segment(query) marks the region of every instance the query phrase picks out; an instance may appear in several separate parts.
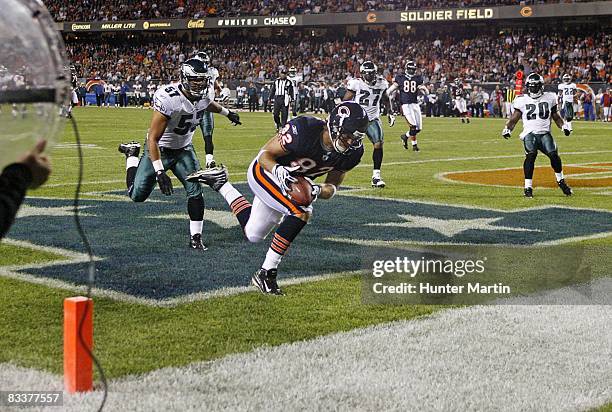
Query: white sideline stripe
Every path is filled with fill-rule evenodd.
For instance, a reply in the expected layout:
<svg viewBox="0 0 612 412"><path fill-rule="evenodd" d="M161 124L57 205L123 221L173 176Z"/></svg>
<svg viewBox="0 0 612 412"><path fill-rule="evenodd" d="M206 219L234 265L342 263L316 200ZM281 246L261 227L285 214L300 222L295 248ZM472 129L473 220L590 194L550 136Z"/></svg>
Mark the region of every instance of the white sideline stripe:
<svg viewBox="0 0 612 412"><path fill-rule="evenodd" d="M517 158L525 158L524 154L519 155L507 155L485 156L464 157L448 158L426 159L420 160L404 161L384 163L384 167L389 166L411 164L417 164L439 162L465 161L474 160L487 160L494 159ZM568 152L561 153L563 155L576 155L591 154L612 153L612 150L603 150L599 151ZM372 167L373 164L360 163L357 167Z"/></svg>
<svg viewBox="0 0 612 412"><path fill-rule="evenodd" d="M113 179L115 180L93 181L89 182L85 181L81 183L82 186L89 185L107 184L122 183L125 185L125 179ZM45 188L53 187L76 186L75 181L70 183L60 183L54 184L44 185ZM244 183L247 181L232 181L231 184L239 184ZM171 174L170 178L178 182L179 182L178 178ZM106 192L90 192L93 193L98 193L102 194ZM49 197L48 199L54 199ZM62 199L61 197L56 199Z"/></svg>
<svg viewBox="0 0 612 412"><path fill-rule="evenodd" d="M248 353L230 355L215 361L199 362L183 367L169 367L138 376L130 376L110 381L107 411L181 410L222 410L242 411L251 410L281 411L294 410L408 410L431 411L463 410L534 411L576 411L599 407L612 399L612 306L599 305L567 306L562 305L536 306L527 305L533 298L509 298L499 306L477 306L447 310L419 319L389 323L325 336L312 340L260 348ZM4 363L0 365L0 387L6 390L62 390L62 376ZM64 411L94 410L101 400L100 390L92 393L64 396ZM547 295L550 303L560 303L577 293L570 289L560 289ZM600 279L592 285L592 291L610 290L612 279Z"/></svg>

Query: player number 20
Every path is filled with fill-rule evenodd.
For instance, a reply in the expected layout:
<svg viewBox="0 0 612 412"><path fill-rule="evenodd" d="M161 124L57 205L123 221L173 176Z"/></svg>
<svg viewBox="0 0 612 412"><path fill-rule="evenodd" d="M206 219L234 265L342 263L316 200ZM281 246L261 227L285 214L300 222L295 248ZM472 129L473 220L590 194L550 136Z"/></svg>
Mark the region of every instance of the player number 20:
<svg viewBox="0 0 612 412"><path fill-rule="evenodd" d="M526 116L528 120L533 120L537 117L544 120L549 118L550 114L550 110L548 102L540 102L537 106L534 104L526 104L527 115ZM536 112L536 107L537 109L537 115Z"/></svg>

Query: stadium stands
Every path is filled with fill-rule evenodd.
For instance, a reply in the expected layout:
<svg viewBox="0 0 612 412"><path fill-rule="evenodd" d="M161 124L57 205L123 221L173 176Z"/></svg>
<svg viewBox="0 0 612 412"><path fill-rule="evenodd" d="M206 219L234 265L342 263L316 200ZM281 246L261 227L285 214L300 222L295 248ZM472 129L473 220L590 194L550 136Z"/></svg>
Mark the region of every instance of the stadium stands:
<svg viewBox="0 0 612 412"><path fill-rule="evenodd" d="M611 74L605 63L610 61L611 34L585 27L575 27L571 32L523 30L508 32L491 31L412 34L399 35L391 31L362 32L354 37L309 37L306 33L297 31L292 34L293 43L289 44L283 39L248 38L235 35L211 39L205 42L191 43L179 41L135 42L120 36L107 43L82 40L69 42L67 47L71 60L76 63L80 76L114 81L123 80L128 81L158 79L163 80L176 79L175 72L177 65L195 50L205 49L210 51L224 81L263 82L275 78L279 67L295 65L302 74L305 81L323 81L336 83L355 73L363 59L374 59L383 74L392 75L402 64L404 57L416 58L428 81L435 82L450 80L457 77L476 82L508 82L512 79L519 61L527 68L542 73L547 81L553 81L565 73L571 73L576 81L611 81Z"/></svg>

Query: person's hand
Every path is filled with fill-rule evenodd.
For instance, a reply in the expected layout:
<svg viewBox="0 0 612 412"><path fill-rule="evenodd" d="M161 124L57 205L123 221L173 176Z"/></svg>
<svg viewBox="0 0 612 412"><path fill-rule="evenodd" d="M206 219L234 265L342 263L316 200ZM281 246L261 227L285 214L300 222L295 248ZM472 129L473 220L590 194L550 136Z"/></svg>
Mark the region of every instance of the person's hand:
<svg viewBox="0 0 612 412"><path fill-rule="evenodd" d="M508 139L511 137L511 130L507 128L504 128L502 131L502 137L507 140Z"/></svg>
<svg viewBox="0 0 612 412"><path fill-rule="evenodd" d="M272 174L276 177L281 189L285 195L290 191L291 184L298 180L290 174L300 169L300 166L289 167L276 164L272 170Z"/></svg>
<svg viewBox="0 0 612 412"><path fill-rule="evenodd" d="M234 126L240 125L242 124L240 120L239 114L230 110L227 117Z"/></svg>
<svg viewBox="0 0 612 412"><path fill-rule="evenodd" d="M156 174L156 179L161 192L165 195L169 196L173 194L173 186L170 178L166 173L164 170L159 170Z"/></svg>
<svg viewBox="0 0 612 412"><path fill-rule="evenodd" d="M567 123L564 123L562 127L562 131L564 132L565 136L569 136L570 135L572 131Z"/></svg>
<svg viewBox="0 0 612 412"><path fill-rule="evenodd" d="M317 184L311 179L305 176L304 175L305 180L311 185L312 189L311 194L313 199L312 202L313 204L317 199L318 197L321 192L321 186Z"/></svg>
<svg viewBox="0 0 612 412"><path fill-rule="evenodd" d="M30 171L32 176L32 180L30 185L30 189L36 189L46 182L51 172L51 167L50 162L47 156L42 154L46 146L47 142L46 140L39 140L32 150L19 159L18 163L24 164Z"/></svg>

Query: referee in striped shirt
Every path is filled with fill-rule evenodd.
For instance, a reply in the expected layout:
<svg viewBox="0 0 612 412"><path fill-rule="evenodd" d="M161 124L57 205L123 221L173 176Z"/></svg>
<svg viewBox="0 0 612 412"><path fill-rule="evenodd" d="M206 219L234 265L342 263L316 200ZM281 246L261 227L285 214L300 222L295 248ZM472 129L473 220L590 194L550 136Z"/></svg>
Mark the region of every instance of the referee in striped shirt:
<svg viewBox="0 0 612 412"><path fill-rule="evenodd" d="M288 119L289 108L291 100L294 95L293 84L287 77L287 69L283 68L280 72L280 76L275 81L272 87L271 94L274 100L274 106L273 115L277 130L283 127L286 123Z"/></svg>

